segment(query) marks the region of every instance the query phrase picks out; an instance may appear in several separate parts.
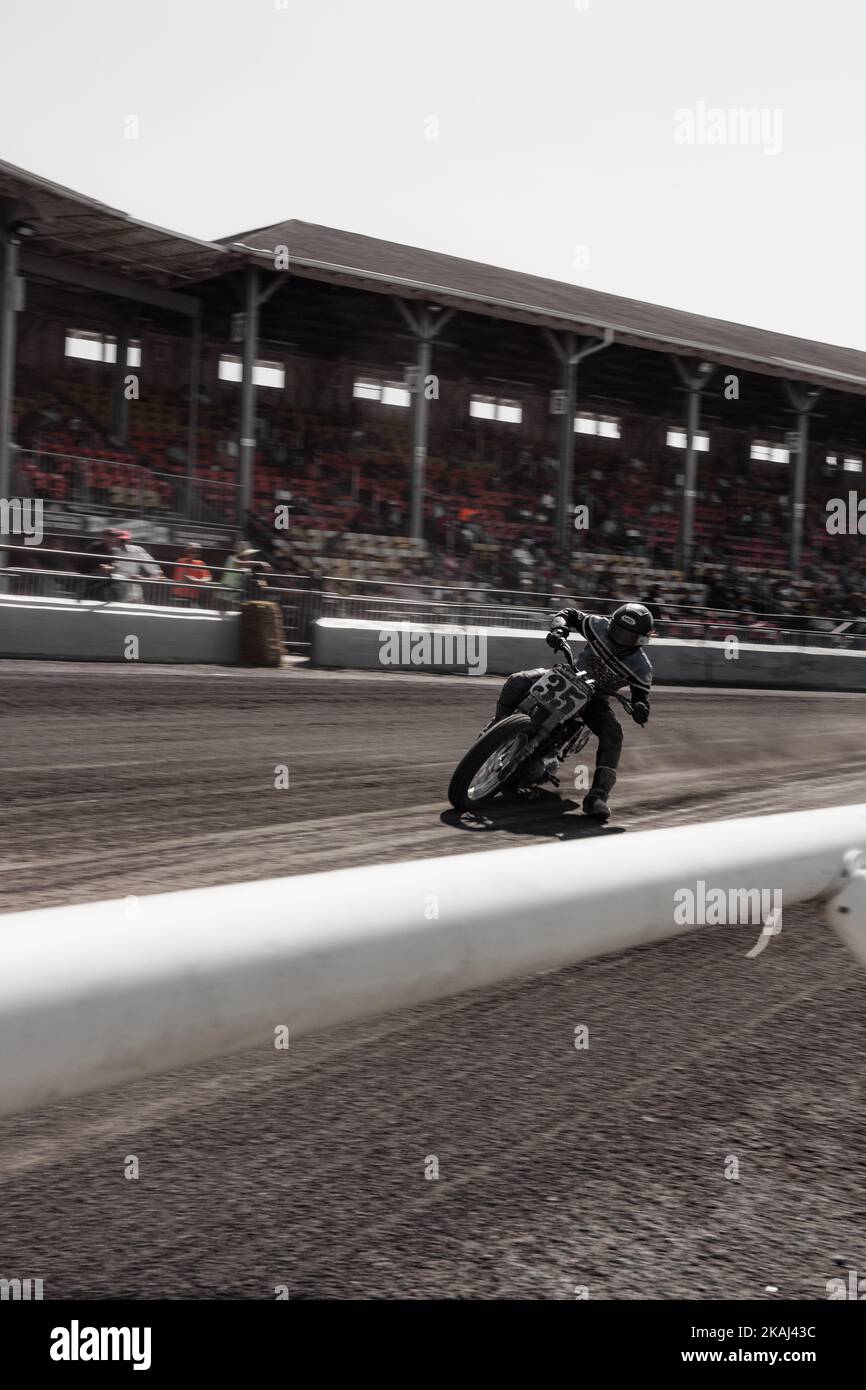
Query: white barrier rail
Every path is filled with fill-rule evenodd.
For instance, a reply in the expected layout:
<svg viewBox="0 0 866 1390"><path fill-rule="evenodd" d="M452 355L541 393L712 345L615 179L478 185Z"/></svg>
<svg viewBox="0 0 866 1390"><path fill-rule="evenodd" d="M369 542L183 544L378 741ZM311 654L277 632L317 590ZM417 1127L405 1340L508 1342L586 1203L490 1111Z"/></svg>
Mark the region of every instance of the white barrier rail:
<svg viewBox="0 0 866 1390"><path fill-rule="evenodd" d="M47 598L0 594L0 658L129 662L129 636L137 638L137 662L237 664L239 653L240 615L236 612L205 611L201 609L75 599L60 596Z"/></svg>
<svg viewBox="0 0 866 1390"><path fill-rule="evenodd" d="M850 851L866 849L866 804L628 834L607 833L585 841L454 856L0 916L0 1114L8 1114L253 1047L270 1048L281 1025L295 1036L703 928L676 923L674 893L703 881L708 888L779 890L784 906L814 898L834 901L829 914L864 959L866 881ZM761 927L731 926L732 950L746 955Z"/></svg>
<svg viewBox="0 0 866 1390"><path fill-rule="evenodd" d="M418 621L372 621L357 619L320 618L313 624L312 659L314 666L375 670L384 675L392 671L507 675L519 670L550 664L552 657L544 629L435 626ZM654 638L649 651L656 683L806 690L866 692L866 652L827 648L778 646L738 639L733 651L725 640L708 641ZM581 638L571 637L572 650L579 652L584 646Z"/></svg>

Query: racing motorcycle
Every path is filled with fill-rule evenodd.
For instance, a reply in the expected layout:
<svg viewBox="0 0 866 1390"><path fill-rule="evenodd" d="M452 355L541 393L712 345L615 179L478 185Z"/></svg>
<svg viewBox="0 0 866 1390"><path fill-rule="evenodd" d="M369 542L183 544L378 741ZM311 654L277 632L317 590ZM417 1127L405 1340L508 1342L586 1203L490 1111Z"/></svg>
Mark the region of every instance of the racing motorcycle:
<svg viewBox="0 0 866 1390"><path fill-rule="evenodd" d="M520 792L548 781L559 786L555 772L568 756L579 752L590 738L590 732L580 715L595 691L596 679L585 666L577 664L569 647L561 648L562 661L545 671L533 685L514 713L486 728L457 765L449 784L448 797L453 807L460 812L474 811L503 791ZM630 714L632 701L617 693L615 697Z"/></svg>

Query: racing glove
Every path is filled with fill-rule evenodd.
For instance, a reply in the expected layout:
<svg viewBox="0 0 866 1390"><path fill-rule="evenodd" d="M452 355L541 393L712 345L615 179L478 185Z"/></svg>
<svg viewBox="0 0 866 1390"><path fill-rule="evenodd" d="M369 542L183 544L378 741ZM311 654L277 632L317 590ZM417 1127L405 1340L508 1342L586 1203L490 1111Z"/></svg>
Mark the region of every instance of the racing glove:
<svg viewBox="0 0 866 1390"><path fill-rule="evenodd" d="M649 705L644 699L637 699L632 702L632 717L637 724L641 726L645 725L649 718L650 710Z"/></svg>
<svg viewBox="0 0 866 1390"><path fill-rule="evenodd" d="M549 646L555 650L561 650L569 647L568 639L568 629L564 627L557 627L551 629L546 636L546 641Z"/></svg>

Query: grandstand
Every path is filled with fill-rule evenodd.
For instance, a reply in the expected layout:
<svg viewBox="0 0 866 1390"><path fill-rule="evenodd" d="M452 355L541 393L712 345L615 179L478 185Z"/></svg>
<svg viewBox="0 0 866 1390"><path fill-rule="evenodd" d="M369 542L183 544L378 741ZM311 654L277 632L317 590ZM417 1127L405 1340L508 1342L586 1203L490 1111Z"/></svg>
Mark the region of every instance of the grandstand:
<svg viewBox="0 0 866 1390"><path fill-rule="evenodd" d="M647 598L661 619L732 611L776 615L790 625L827 632L862 613L866 574L856 535L827 535L825 502L861 484L866 353L800 340L293 220L207 243L158 228L2 163L3 369L0 373L0 495L44 499L46 547L76 548L112 516L167 557L197 537L214 565L241 532L256 540L291 586L343 585L345 593L381 592L474 602L543 603L564 593ZM288 508L289 528L274 524L279 507Z"/></svg>

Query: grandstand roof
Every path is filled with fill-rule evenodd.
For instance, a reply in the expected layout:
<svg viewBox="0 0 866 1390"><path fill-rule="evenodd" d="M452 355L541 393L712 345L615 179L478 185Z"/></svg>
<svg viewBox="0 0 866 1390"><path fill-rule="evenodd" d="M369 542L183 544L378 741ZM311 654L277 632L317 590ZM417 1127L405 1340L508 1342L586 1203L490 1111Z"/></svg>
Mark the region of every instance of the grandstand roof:
<svg viewBox="0 0 866 1390"><path fill-rule="evenodd" d="M866 352L783 335L439 253L292 219L215 241L200 240L141 221L91 198L0 160L0 196L20 204L20 217L34 224L36 234L32 246L44 255L31 257L48 275L51 266L115 272L127 280L177 291L236 269L245 260L272 264L275 246L288 247L290 273L313 280L437 303L496 318L592 333L612 328L619 344L704 358L722 364L859 393L866 392Z"/></svg>
<svg viewBox="0 0 866 1390"><path fill-rule="evenodd" d="M174 288L190 284L227 269L232 258L223 245L200 240L151 225L100 202L0 160L0 197L20 203L20 217L34 225L38 249L62 260L102 270L113 270L132 280Z"/></svg>
<svg viewBox="0 0 866 1390"><path fill-rule="evenodd" d="M612 327L619 343L704 357L710 360L845 389L866 390L866 352L811 341L643 302L511 270L292 219L220 240L225 244L273 260L275 246L287 246L292 272L358 287L426 299L496 317L592 332Z"/></svg>

